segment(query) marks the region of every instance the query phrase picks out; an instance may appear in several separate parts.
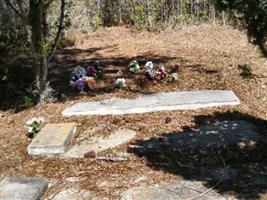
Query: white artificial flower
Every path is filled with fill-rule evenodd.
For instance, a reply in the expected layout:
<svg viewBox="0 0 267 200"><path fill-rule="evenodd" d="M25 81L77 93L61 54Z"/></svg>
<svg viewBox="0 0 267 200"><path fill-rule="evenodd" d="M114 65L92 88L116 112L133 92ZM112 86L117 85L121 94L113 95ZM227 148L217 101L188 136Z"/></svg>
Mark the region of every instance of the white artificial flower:
<svg viewBox="0 0 267 200"><path fill-rule="evenodd" d="M29 127L28 130L29 133L32 133L33 132L33 128L31 127Z"/></svg>
<svg viewBox="0 0 267 200"><path fill-rule="evenodd" d="M27 126L32 126L33 123L36 123L41 124L39 123L44 123L45 121L43 117L39 117L37 118L36 117L29 119L26 123Z"/></svg>
<svg viewBox="0 0 267 200"><path fill-rule="evenodd" d="M38 124L43 123L45 122L44 117L39 117L37 121L37 123L40 123Z"/></svg>
<svg viewBox="0 0 267 200"><path fill-rule="evenodd" d="M163 72L165 72L165 68L164 65L161 65L159 69Z"/></svg>
<svg viewBox="0 0 267 200"><path fill-rule="evenodd" d="M118 78L115 83L116 87L121 88L126 87L126 80L123 78Z"/></svg>
<svg viewBox="0 0 267 200"><path fill-rule="evenodd" d="M178 74L176 73L172 73L171 76L174 81L177 81L178 79Z"/></svg>
<svg viewBox="0 0 267 200"><path fill-rule="evenodd" d="M37 122L39 120L37 119L39 118L35 117L33 118L32 119L32 123Z"/></svg>
<svg viewBox="0 0 267 200"><path fill-rule="evenodd" d="M152 70L154 66L153 67L153 62L152 61L148 61L145 65L145 67L148 71L148 69L151 70Z"/></svg>
<svg viewBox="0 0 267 200"><path fill-rule="evenodd" d="M26 125L29 126L32 124L32 120L30 119L31 120L27 120Z"/></svg>
<svg viewBox="0 0 267 200"><path fill-rule="evenodd" d="M38 120L35 116L34 118L29 119L26 123L28 126L31 126L34 122Z"/></svg>
<svg viewBox="0 0 267 200"><path fill-rule="evenodd" d="M131 68L128 70L132 73L135 73L136 70L132 67L133 68Z"/></svg>

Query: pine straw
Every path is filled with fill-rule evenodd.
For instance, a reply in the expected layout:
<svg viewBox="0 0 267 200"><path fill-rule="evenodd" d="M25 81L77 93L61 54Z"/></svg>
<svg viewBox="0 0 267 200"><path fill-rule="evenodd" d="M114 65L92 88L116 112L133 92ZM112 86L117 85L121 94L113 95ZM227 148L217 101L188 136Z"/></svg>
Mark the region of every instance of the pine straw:
<svg viewBox="0 0 267 200"><path fill-rule="evenodd" d="M126 64L130 60L137 57L143 62L147 60L157 60L155 64L164 63L167 67L178 63L182 65L178 83L160 84L143 80L141 74L134 76L128 76L127 80L129 85L133 84L135 88L131 91L121 91L114 89L107 93L102 92L95 96L78 95L74 97L68 93L65 102L52 104L38 105L15 114L13 110L6 111L4 117L0 119L0 178L8 175L43 176L59 182L64 182L64 178L77 176L86 179L77 183L80 187L92 190L99 194L114 198L118 197L119 193L130 186L129 182L141 176L145 175L150 178L143 183L154 183L176 179L178 175L150 169L145 160L132 154L126 162L112 163L98 161L91 159L66 160L55 157L35 157L26 155L26 147L31 141L26 135L25 121L30 118L36 116L44 116L47 122L78 122L78 138L86 138L83 132L88 129L96 128L95 135L106 135L119 128L128 128L138 131L137 140L146 139L175 131L182 131L184 127L197 125L195 119L202 115L205 122L205 116L217 116L226 112L239 113L261 121L266 119L267 106L266 101L265 78L245 78L240 75L239 65L248 65L257 76L261 77L267 66L266 59L260 57L257 48L248 43L245 34L228 26L212 26L204 25L202 26L184 28L180 30L168 30L159 33L139 32L121 27L106 28L90 34L75 47L82 50L76 53L70 49L71 54L67 55L63 53L59 54L65 60L52 70L53 77L57 78L56 74L65 72L72 68L67 68L68 60L79 62L84 62L93 58L102 61L106 65L116 66L120 64ZM240 98L242 102L241 106L195 110L197 111L180 111L152 113L137 115L113 116L101 116L75 117L65 118L61 116L61 111L76 102L109 98L115 96L127 97L131 98L141 93L168 91L200 90L201 89L226 89L233 90ZM116 185L106 189L95 187L102 180L116 180ZM127 151L127 145L123 145L116 149L107 153L115 156L118 152ZM61 188L61 183L49 189L55 191ZM111 87L112 80L107 80L104 86ZM63 82L58 88L63 89L69 83ZM165 120L167 116L172 120L166 125Z"/></svg>

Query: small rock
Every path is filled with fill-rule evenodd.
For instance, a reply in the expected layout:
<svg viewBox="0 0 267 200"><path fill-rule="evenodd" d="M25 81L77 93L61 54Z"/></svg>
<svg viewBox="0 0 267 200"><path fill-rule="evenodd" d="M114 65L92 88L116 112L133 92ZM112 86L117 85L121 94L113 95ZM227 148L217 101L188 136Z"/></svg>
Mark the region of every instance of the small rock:
<svg viewBox="0 0 267 200"><path fill-rule="evenodd" d="M64 199L69 200L87 200L92 198L92 193L90 191L84 190L80 190L71 188L71 189L64 190L58 193L52 200L66 200Z"/></svg>
<svg viewBox="0 0 267 200"><path fill-rule="evenodd" d="M48 188L50 188L56 185L57 183L58 185L58 180L56 179L49 179Z"/></svg>
<svg viewBox="0 0 267 200"><path fill-rule="evenodd" d="M80 178L78 177L69 177L64 180L70 183L75 183L80 181Z"/></svg>
<svg viewBox="0 0 267 200"><path fill-rule="evenodd" d="M130 183L135 184L137 184L141 182L143 182L149 179L148 178L147 176L143 176L139 177Z"/></svg>
<svg viewBox="0 0 267 200"><path fill-rule="evenodd" d="M114 181L105 180L97 184L97 188L101 189L106 188L114 188L118 186L118 184Z"/></svg>
<svg viewBox="0 0 267 200"><path fill-rule="evenodd" d="M167 124L171 123L172 119L169 117L168 116L165 120L166 125Z"/></svg>
<svg viewBox="0 0 267 200"><path fill-rule="evenodd" d="M84 158L95 158L97 156L96 152L92 151L88 151L90 152L86 152L84 155Z"/></svg>
<svg viewBox="0 0 267 200"><path fill-rule="evenodd" d="M110 200L110 198L101 196L99 197L94 197L90 200Z"/></svg>

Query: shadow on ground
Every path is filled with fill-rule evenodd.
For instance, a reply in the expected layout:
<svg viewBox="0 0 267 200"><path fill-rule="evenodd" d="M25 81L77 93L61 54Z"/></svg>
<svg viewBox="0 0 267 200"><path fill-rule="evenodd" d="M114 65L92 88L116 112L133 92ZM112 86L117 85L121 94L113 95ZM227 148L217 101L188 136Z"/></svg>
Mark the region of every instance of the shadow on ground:
<svg viewBox="0 0 267 200"><path fill-rule="evenodd" d="M123 77L129 79L133 85L136 85L143 88L147 87L147 83L148 81L141 72L139 74L133 75L129 73L128 65L133 60L137 60L143 66L147 61L152 60L156 65L161 64L165 64L171 61L182 61L182 58L174 57L167 57L148 53L146 54L134 57L125 57L121 56L115 57L102 57L99 51L103 50L108 51L112 51L116 50L117 46L107 46L103 48L75 49L69 49L59 50L49 68L49 75L48 79L55 90L67 100L71 99L72 100L80 98L79 93L69 86L70 74L75 67L79 65L86 68L90 63L97 60L101 62L102 68L107 71L112 76L103 77L95 91L90 95L96 95L114 92L115 91L114 84L116 77ZM0 109L4 111L6 110L13 109L17 112L26 109L25 104L25 97L31 94L27 91L31 88L26 88L20 89L17 84L9 83L9 81L4 81L0 80L0 87L1 91L0 96ZM141 93L141 91L133 88L132 92ZM29 73L25 73L25 75L20 78L26 77ZM23 73L15 73L19 75ZM116 71L121 73L116 74Z"/></svg>
<svg viewBox="0 0 267 200"><path fill-rule="evenodd" d="M212 187L216 185L215 190L222 194L231 194L241 199L259 199L261 194L264 194L267 190L267 156L267 150L264 133L262 134L266 128L267 122L238 112L233 113L217 114L210 116L197 116L195 119L195 127L184 127L182 132L163 133L161 137L157 137L146 140L141 140L130 146L128 151L146 160L147 165L153 169L181 176L186 180L201 181L208 187Z"/></svg>
<svg viewBox="0 0 267 200"><path fill-rule="evenodd" d="M73 49L63 50L59 52L60 60L50 71L51 71L49 78L51 81L53 87L61 93L68 97L73 99L78 94L68 85L70 78L70 73L75 67L79 65L86 68L90 63L97 60L101 63L104 73L102 80L102 84L97 84L99 85L94 92L95 95L114 92L114 83L117 78L125 78L129 81L130 85L135 85L135 88L141 88L145 89L148 85L148 81L142 72L132 75L129 71L128 65L132 60L137 60L141 66L144 66L147 61L152 61L157 66L161 64L166 65L170 62L185 62L184 58L178 57L169 57L158 55L152 53L148 53L132 57L116 56L118 57L103 57L97 52L100 50L108 50L112 51L117 46L109 46L103 49L102 48L84 49L86 50L77 49ZM142 91L137 89L133 89L130 91L138 93L142 93ZM82 55L87 55L88 59L84 59L78 58Z"/></svg>

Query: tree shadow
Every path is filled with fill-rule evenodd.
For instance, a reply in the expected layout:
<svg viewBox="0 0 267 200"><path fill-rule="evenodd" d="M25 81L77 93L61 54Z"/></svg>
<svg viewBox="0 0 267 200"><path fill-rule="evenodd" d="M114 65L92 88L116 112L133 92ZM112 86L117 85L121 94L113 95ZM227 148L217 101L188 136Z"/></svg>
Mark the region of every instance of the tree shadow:
<svg viewBox="0 0 267 200"><path fill-rule="evenodd" d="M77 98L77 92L69 85L70 75L71 71L77 66L79 65L85 68L95 61L99 61L101 65L103 73L102 79L97 84L97 88L92 92L96 95L114 92L116 88L114 87L114 83L117 78L126 78L130 85L135 85L139 88L147 89L149 80L145 78L143 70L135 74L131 74L129 71L129 63L134 60L137 60L141 66L144 66L147 61L152 61L157 67L161 64L166 65L170 62L185 62L184 58L178 57L172 57L157 55L152 53L148 53L132 57L120 56L113 57L109 57L101 56L98 52L99 50L103 50L103 48L93 48L91 49L82 50L80 49L75 49L65 50L60 52L61 60L55 67L51 68L50 73L49 79L51 83L52 87L68 98L74 99ZM89 59L80 59L78 58L81 54L92 55ZM131 89L132 92L141 93L143 92L138 89ZM104 49L108 49L113 50L117 46L109 46ZM106 84L100 84L104 82Z"/></svg>
<svg viewBox="0 0 267 200"><path fill-rule="evenodd" d="M163 133L162 136L152 138L148 140L139 140L129 147L128 151L146 160L146 164L153 169L181 176L185 179L195 181L202 181L206 187L212 187L216 184L215 190L222 194L230 194L242 199L259 199L261 194L267 191L267 169L266 165L267 157L267 152L265 135L256 133L263 133L266 129L267 121L260 119L238 112L232 113L228 112L223 114L218 113L212 116L197 116L194 121L195 127L184 127L182 132Z"/></svg>

